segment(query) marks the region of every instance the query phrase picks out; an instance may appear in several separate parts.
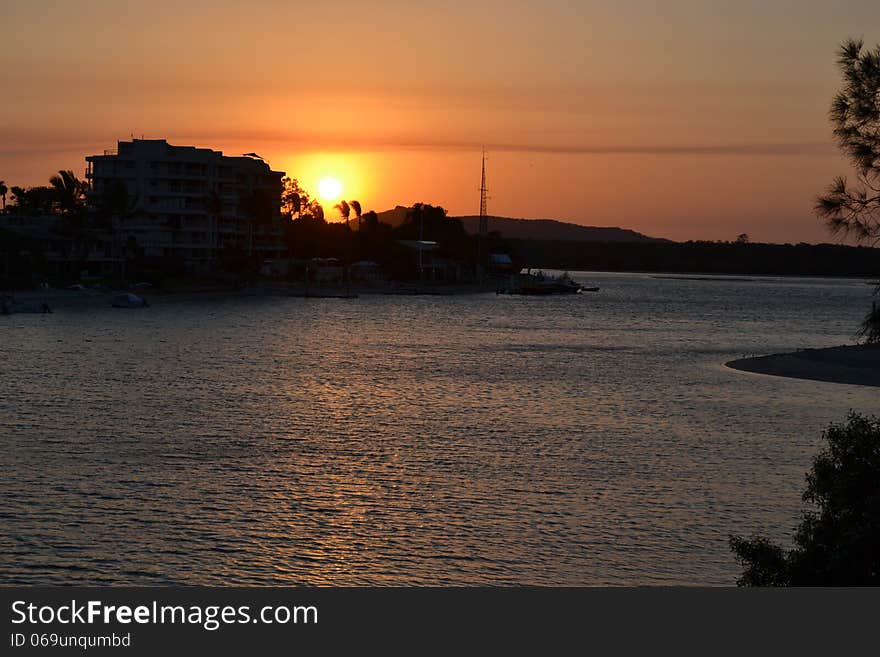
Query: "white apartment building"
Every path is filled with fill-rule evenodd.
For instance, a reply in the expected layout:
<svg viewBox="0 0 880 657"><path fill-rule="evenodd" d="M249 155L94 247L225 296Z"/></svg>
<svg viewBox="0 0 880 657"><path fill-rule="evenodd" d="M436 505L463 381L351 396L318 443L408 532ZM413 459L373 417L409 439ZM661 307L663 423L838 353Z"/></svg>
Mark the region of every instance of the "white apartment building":
<svg viewBox="0 0 880 657"><path fill-rule="evenodd" d="M282 256L280 209L283 172L272 171L267 163L254 154L227 157L220 151L189 146L172 146L162 139L134 139L118 142L117 149L86 157L87 169L86 175L91 184L90 195L97 204L107 188L120 182L125 185L130 204L123 215L113 218L118 239L123 243L132 236L148 258L181 258L191 270L211 269L223 248L235 247L252 256L270 258ZM259 219L254 211L255 198L261 198L264 210Z"/></svg>

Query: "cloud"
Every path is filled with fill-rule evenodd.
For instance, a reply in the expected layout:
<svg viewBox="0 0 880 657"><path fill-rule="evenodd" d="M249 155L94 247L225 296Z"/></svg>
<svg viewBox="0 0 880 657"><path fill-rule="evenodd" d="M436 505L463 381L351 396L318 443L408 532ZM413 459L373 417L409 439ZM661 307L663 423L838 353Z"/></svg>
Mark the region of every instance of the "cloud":
<svg viewBox="0 0 880 657"><path fill-rule="evenodd" d="M326 135L266 132L260 131L238 132L217 132L189 133L183 136L202 143L210 143L211 140L225 142L288 144L293 147L353 151L388 150L479 150L483 148L498 152L514 152L582 155L722 155L755 156L805 156L828 155L836 152L832 143L819 142L696 144L596 144L570 144L530 142L497 142L449 138L427 139L387 136L356 136L338 137Z"/></svg>
<svg viewBox="0 0 880 657"><path fill-rule="evenodd" d="M833 155L836 151L833 144L826 142L793 142L690 144L598 144L543 142L536 140L531 142L483 141L472 138L457 138L452 135L429 139L406 135L353 135L339 136L318 133L263 130L228 130L219 128L203 130L183 130L173 133L147 133L145 138L166 138L174 144L221 148L235 146L248 150L270 146L276 148L304 151L327 150L355 152L408 150L428 150L477 151L483 148L496 152L509 152L570 155L716 156L720 155L757 157L798 156L808 157ZM117 139L130 139L129 134L99 135L94 130L75 138L63 136L51 130L27 132L13 131L11 135L0 129L0 157L9 158L56 154L89 155L97 148L114 147Z"/></svg>

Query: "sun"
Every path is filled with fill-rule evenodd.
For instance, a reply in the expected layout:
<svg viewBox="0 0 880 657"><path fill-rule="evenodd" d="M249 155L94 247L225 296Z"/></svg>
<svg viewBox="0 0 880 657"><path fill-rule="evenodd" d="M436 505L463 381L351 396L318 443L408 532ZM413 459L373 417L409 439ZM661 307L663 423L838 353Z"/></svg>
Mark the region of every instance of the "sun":
<svg viewBox="0 0 880 657"><path fill-rule="evenodd" d="M326 201L332 201L337 199L341 196L342 188L342 184L337 178L327 177L321 179L318 184L318 189L320 197Z"/></svg>

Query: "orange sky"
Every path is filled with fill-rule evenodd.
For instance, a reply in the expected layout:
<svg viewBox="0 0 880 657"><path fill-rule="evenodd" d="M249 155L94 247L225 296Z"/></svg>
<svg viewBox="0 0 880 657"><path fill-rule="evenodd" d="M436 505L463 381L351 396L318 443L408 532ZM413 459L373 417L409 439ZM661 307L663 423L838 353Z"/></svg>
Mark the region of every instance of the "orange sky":
<svg viewBox="0 0 880 657"><path fill-rule="evenodd" d="M0 177L8 184L41 184L57 168L84 169L83 158L134 134L239 153L255 151L311 188L323 174L340 178L346 195L377 211L418 201L442 204L454 214L477 213L481 144L489 148L490 213L510 216L551 217L592 225L617 225L676 239L732 239L747 231L755 241L821 241L830 239L811 212L812 200L836 174L849 172L832 145L826 111L838 82L834 48L847 36L863 36L871 44L880 41L880 6L877 2L753 1L733 3L690 0L503 2L293 2L281 0L155 2L34 0L6 7L0 55Z"/></svg>

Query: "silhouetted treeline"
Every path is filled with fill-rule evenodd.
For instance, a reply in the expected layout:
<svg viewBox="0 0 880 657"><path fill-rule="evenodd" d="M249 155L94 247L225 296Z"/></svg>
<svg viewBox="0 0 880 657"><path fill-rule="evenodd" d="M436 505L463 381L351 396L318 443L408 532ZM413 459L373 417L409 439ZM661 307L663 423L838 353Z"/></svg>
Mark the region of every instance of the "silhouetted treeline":
<svg viewBox="0 0 880 657"><path fill-rule="evenodd" d="M794 534L794 545L790 550L761 536L746 538L739 536L731 537L731 547L745 569L736 583L741 586L880 586L880 419L850 413L846 424L832 424L822 435L828 445L814 458L812 470L806 476L807 486L801 498L813 507L803 513L802 519Z"/></svg>
<svg viewBox="0 0 880 657"><path fill-rule="evenodd" d="M694 241L681 243L671 242L576 242L521 240L507 240L516 259L522 266L569 270L604 271L641 271L660 272L775 275L876 276L880 273L880 249L827 244L774 244Z"/></svg>
<svg viewBox="0 0 880 657"><path fill-rule="evenodd" d="M360 260L369 260L380 264L385 272L397 279L418 278L417 252L403 244L426 239L437 243L431 256L472 266L478 252L477 237L468 234L459 219L449 217L445 208L417 202L406 214L400 224L395 226L379 221L377 213L371 211L363 214L354 231L347 222L327 222L321 213L305 214L284 224L285 243L288 256L297 258L334 257L348 263ZM489 251L506 251L506 245L497 234L489 234L486 249L482 255L484 262Z"/></svg>

